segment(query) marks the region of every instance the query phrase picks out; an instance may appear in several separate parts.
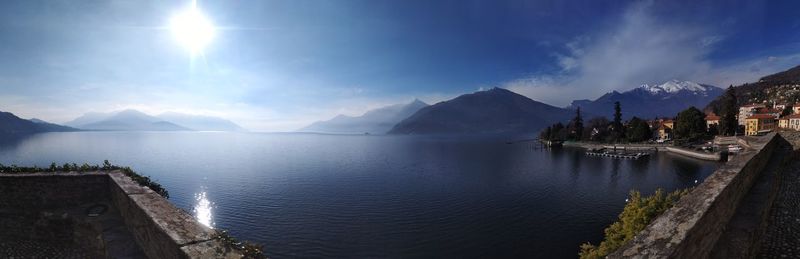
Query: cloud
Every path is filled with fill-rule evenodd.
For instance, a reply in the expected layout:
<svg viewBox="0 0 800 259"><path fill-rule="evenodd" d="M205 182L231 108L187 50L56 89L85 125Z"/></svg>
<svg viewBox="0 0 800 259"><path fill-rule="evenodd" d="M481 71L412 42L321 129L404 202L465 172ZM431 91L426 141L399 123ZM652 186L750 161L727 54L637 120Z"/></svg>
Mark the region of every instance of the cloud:
<svg viewBox="0 0 800 259"><path fill-rule="evenodd" d="M660 82L675 78L688 78L700 71L708 71L711 65L706 56L711 51L710 46L723 38L717 34L711 33L710 29L691 24L672 23L658 19L651 11L653 4L648 2L634 4L628 8L615 25L600 31L579 37L565 45L566 53L555 53L556 61L561 71L548 75L535 75L506 82L505 87L536 99L560 106L568 105L571 100L587 98L594 99L608 91L629 89L644 83Z"/></svg>

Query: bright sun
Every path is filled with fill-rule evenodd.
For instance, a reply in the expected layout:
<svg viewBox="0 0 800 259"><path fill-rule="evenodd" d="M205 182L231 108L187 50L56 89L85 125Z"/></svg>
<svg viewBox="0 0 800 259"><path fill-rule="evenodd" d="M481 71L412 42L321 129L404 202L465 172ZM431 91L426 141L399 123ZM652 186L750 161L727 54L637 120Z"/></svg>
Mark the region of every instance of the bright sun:
<svg viewBox="0 0 800 259"><path fill-rule="evenodd" d="M191 8L177 14L172 17L170 21L170 28L176 40L193 54L202 51L202 49L210 43L213 38L215 33L215 29L213 25L198 9L195 1L193 0Z"/></svg>

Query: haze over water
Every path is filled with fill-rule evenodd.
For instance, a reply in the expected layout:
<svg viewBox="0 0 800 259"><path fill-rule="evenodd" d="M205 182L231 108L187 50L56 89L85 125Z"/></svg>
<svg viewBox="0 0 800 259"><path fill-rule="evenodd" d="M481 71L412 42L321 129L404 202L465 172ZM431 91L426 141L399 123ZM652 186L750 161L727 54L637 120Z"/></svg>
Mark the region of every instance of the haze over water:
<svg viewBox="0 0 800 259"><path fill-rule="evenodd" d="M0 163L7 164L47 166L52 162L101 163L105 158L118 165L131 165L139 173L150 176L166 187L177 206L206 218L216 228L227 229L239 238L264 244L267 255L274 258L301 257L356 258L373 257L515 257L564 258L577 257L578 247L583 242L599 243L605 227L617 218L631 188L650 194L659 186L669 191L700 183L719 165L661 153L639 161L586 157L580 149L539 150L531 143L506 144L509 138L385 136L195 132L75 132L71 133L48 133L0 142Z"/></svg>

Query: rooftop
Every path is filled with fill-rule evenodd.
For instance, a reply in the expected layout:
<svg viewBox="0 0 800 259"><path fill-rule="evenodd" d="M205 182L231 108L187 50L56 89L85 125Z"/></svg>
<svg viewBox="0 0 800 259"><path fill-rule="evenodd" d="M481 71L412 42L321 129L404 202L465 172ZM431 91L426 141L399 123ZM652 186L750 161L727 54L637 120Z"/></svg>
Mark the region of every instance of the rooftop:
<svg viewBox="0 0 800 259"><path fill-rule="evenodd" d="M755 114L753 115L746 118L748 119L775 119L775 116L768 114Z"/></svg>

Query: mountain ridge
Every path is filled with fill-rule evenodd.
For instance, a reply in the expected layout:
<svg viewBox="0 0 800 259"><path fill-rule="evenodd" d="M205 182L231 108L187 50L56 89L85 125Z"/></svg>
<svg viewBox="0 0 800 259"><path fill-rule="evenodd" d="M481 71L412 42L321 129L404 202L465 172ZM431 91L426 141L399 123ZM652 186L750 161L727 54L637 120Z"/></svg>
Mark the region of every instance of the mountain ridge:
<svg viewBox="0 0 800 259"><path fill-rule="evenodd" d="M421 109L396 125L387 133L391 134L503 134L532 133L543 128L552 123L567 120L574 116L574 111L545 104L506 89L496 87L489 90L476 92L462 95L450 100L441 102Z"/></svg>
<svg viewBox="0 0 800 259"><path fill-rule="evenodd" d="M339 134L361 134L365 133L376 134L385 134L395 125L415 112L430 105L416 98L414 101L404 104L396 104L370 110L359 116L338 115L328 120L318 121L298 130L298 131L303 132L332 133Z"/></svg>
<svg viewBox="0 0 800 259"><path fill-rule="evenodd" d="M722 94L724 90L715 86L687 81L682 81L673 79L660 84L644 84L625 92L613 91L603 95L594 100L575 100L567 107L573 109L580 107L584 110L596 112L608 117L612 116L614 103L620 101L623 117L628 118L635 116L642 118L673 117L679 112L692 106L699 107L704 107L715 98Z"/></svg>

